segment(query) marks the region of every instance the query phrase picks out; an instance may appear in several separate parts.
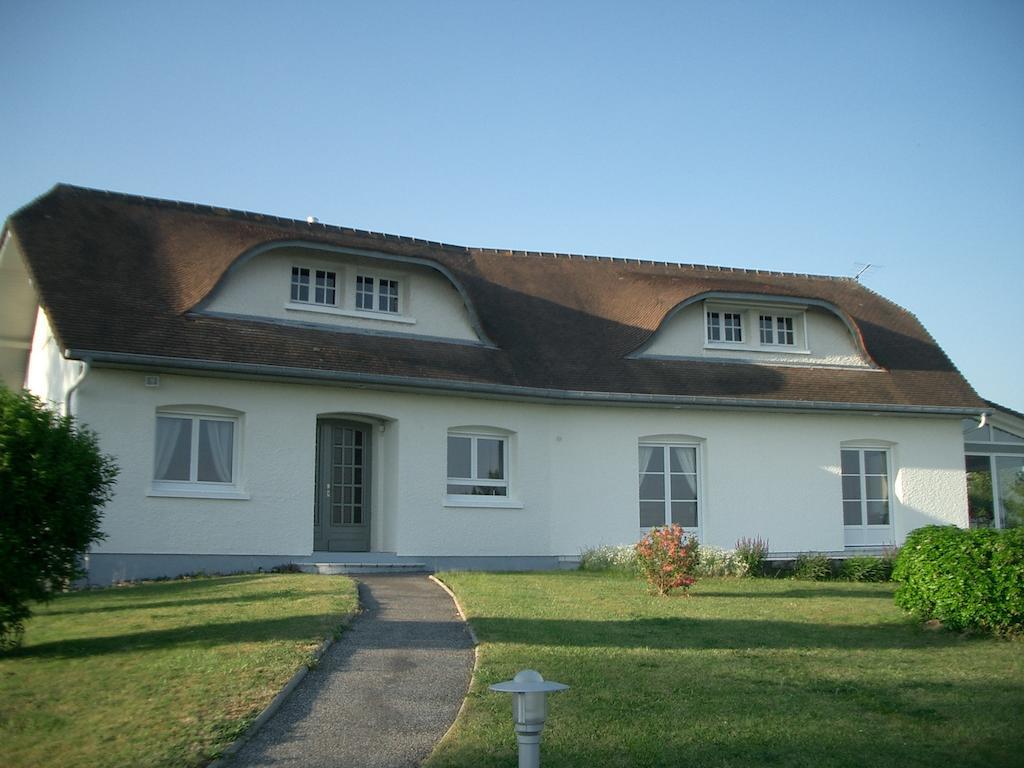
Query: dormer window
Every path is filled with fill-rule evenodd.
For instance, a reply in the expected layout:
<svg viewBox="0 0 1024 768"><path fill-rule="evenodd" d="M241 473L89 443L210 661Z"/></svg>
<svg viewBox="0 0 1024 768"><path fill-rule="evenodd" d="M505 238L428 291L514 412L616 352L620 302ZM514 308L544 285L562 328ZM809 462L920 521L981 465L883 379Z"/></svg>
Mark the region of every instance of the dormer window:
<svg viewBox="0 0 1024 768"><path fill-rule="evenodd" d="M741 313L710 311L707 314L707 341L712 342L723 342L742 343L743 339L742 324L742 317Z"/></svg>
<svg viewBox="0 0 1024 768"><path fill-rule="evenodd" d="M291 302L308 303L326 306L337 306L337 276L335 272L326 270L313 270L309 268L293 266L291 276Z"/></svg>
<svg viewBox="0 0 1024 768"><path fill-rule="evenodd" d="M807 354L806 308L754 303L745 306L739 302L707 302L704 307L704 349L725 351L731 358L741 354Z"/></svg>
<svg viewBox="0 0 1024 768"><path fill-rule="evenodd" d="M382 312L396 314L400 313L399 298L399 284L397 280L361 275L357 275L355 287L355 307L359 310Z"/></svg>
<svg viewBox="0 0 1024 768"><path fill-rule="evenodd" d="M305 264L291 264L289 301L284 305L287 311L356 318L366 321L408 324L415 324L416 320L408 314L413 302L410 295L414 279L403 272L370 272L367 266L337 265L312 261Z"/></svg>
<svg viewBox="0 0 1024 768"><path fill-rule="evenodd" d="M293 267L291 278L291 300L295 302L309 302L310 277L310 270L306 268Z"/></svg>
<svg viewBox="0 0 1024 768"><path fill-rule="evenodd" d="M794 319L788 316L760 314L760 344L765 345L794 346L795 342Z"/></svg>

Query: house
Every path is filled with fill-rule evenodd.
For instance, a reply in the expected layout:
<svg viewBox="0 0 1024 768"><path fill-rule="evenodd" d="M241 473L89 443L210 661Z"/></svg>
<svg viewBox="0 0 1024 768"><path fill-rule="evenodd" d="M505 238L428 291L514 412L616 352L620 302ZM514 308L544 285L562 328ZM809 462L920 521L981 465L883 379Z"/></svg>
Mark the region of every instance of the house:
<svg viewBox="0 0 1024 768"><path fill-rule="evenodd" d="M218 208L59 185L8 218L0 252L4 381L25 386L90 426L122 469L114 498L104 512L105 539L89 557L93 581L326 560L420 562L432 567L541 568L571 561L590 545L634 543L648 527L677 521L707 544L730 548L739 537L765 537L776 555L812 550L840 556L900 544L910 530L929 523L969 524L962 427L991 412L913 315L852 279L559 254L470 248Z"/></svg>

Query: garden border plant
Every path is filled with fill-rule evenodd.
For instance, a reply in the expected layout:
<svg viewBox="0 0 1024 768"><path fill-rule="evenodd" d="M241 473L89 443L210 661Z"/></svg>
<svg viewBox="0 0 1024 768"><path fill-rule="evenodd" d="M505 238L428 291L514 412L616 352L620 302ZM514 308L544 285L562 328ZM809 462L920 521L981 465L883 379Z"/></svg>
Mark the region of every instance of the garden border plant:
<svg viewBox="0 0 1024 768"><path fill-rule="evenodd" d="M697 562L694 568L693 575L697 577L743 577L748 575L748 568L747 561L739 555L737 551L712 546L700 545L698 552Z"/></svg>
<svg viewBox="0 0 1024 768"><path fill-rule="evenodd" d="M828 557L824 554L813 552L806 552L798 555L794 562L793 571L793 577L798 580L815 581L826 581L832 577L832 567Z"/></svg>
<svg viewBox="0 0 1024 768"><path fill-rule="evenodd" d="M636 573L636 551L635 546L602 545L583 550L580 556L579 569L583 571L596 572L603 572L612 571L632 574Z"/></svg>
<svg viewBox="0 0 1024 768"><path fill-rule="evenodd" d="M891 580L894 563L893 558L868 556L848 557L840 563L837 578L841 580L855 582L886 582Z"/></svg>
<svg viewBox="0 0 1024 768"><path fill-rule="evenodd" d="M768 540L756 536L751 538L742 537L736 541L735 550L737 557L745 563L747 576L758 577L765 575L769 545Z"/></svg>

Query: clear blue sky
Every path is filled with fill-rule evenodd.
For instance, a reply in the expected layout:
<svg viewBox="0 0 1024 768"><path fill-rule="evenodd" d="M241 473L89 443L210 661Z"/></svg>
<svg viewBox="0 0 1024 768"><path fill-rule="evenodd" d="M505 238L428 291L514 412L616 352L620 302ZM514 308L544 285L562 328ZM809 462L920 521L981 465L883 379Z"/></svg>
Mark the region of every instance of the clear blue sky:
<svg viewBox="0 0 1024 768"><path fill-rule="evenodd" d="M457 243L845 275L873 262L863 282L916 313L982 395L1024 411L1024 2L941 1L575 3L567 2L61 2L0 0L0 215L6 215L58 181L257 211Z"/></svg>

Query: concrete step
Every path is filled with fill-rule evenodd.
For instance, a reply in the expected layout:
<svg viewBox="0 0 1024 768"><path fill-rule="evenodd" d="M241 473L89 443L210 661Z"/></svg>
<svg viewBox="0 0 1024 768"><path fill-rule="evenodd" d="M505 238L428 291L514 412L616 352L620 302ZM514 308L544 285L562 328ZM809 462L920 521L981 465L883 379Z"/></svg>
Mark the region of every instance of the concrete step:
<svg viewBox="0 0 1024 768"><path fill-rule="evenodd" d="M430 572L425 563L413 562L299 562L295 564L301 572L325 575L353 574L366 573L426 573Z"/></svg>

